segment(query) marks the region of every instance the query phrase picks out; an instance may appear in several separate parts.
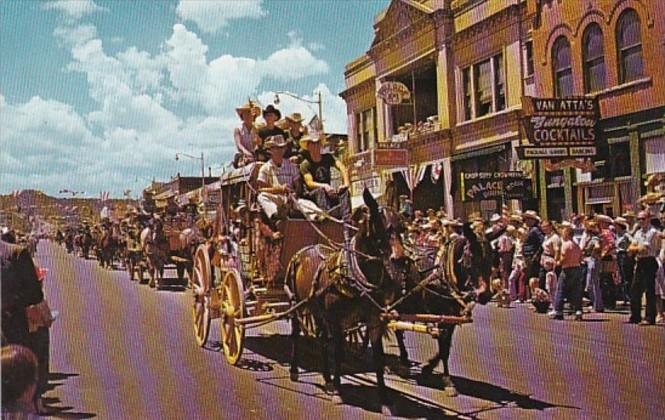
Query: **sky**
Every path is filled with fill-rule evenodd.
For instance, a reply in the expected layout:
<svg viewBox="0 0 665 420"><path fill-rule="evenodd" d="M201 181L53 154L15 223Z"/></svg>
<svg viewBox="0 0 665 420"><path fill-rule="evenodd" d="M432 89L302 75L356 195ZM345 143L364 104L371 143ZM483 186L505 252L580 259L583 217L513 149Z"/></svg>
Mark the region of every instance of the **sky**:
<svg viewBox="0 0 665 420"><path fill-rule="evenodd" d="M127 189L134 198L152 179L167 180L176 174L200 176L200 160L184 158L176 161L175 154L205 155L205 166L217 175L234 154L232 131L240 122L233 109L252 96L265 107L273 101L275 91L286 91L312 100L321 91L325 131L346 133L346 105L338 95L344 88L344 65L367 51L372 41L374 16L389 5L389 0L126 0L21 1L0 0L0 194L34 188L60 197L59 190L83 191L86 197L98 197L101 190L119 199ZM281 95L279 107L282 113L301 112L307 119L314 115L317 105L308 105Z"/></svg>

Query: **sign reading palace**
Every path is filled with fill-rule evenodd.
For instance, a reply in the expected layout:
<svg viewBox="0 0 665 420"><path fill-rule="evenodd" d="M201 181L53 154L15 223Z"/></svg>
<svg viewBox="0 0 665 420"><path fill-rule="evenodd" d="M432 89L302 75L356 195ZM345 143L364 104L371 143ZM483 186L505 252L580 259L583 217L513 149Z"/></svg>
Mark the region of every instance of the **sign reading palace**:
<svg viewBox="0 0 665 420"><path fill-rule="evenodd" d="M530 178L526 178L522 172L516 171L509 171L507 172L461 172L461 178L462 196L464 202L500 199L506 200L513 199L524 199L532 197L532 184Z"/></svg>
<svg viewBox="0 0 665 420"><path fill-rule="evenodd" d="M543 98L523 97L524 122L529 144L517 149L522 159L581 158L596 156L596 124L599 114L598 101L594 98Z"/></svg>

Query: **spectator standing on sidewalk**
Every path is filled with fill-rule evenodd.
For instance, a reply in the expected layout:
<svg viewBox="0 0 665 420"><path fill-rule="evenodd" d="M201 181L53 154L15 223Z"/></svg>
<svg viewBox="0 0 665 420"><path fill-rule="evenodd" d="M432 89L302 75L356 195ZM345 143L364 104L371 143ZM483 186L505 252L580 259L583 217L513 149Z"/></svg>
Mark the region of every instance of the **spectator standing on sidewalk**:
<svg viewBox="0 0 665 420"><path fill-rule="evenodd" d="M616 232L615 239L615 246L617 257L618 272L621 282L618 293L626 305L630 302L630 295L629 291L632 280L634 268L634 256L629 253L628 249L633 239L631 235L628 231L629 226L627 221L624 217L619 217L614 220L614 224Z"/></svg>
<svg viewBox="0 0 665 420"><path fill-rule="evenodd" d="M593 308L595 312L604 312L603 298L600 286L600 270L601 242L597 223L593 221L589 221L586 226L585 236L580 247L584 254L586 266L586 289L592 302Z"/></svg>
<svg viewBox="0 0 665 420"><path fill-rule="evenodd" d="M562 242L560 255L558 260L558 264L561 268L561 274L558 280L558 285L554 299L554 312L549 314L555 319L563 319L564 300L567 299L569 303L575 312L575 320L582 320L582 298L583 284L581 263L583 255L579 245L573 240L574 230L570 227L565 227L562 232Z"/></svg>
<svg viewBox="0 0 665 420"><path fill-rule="evenodd" d="M637 220L641 227L634 233L634 240L631 248L634 249L637 255L636 260L635 275L631 289L631 314L629 322L644 325L655 325L656 315L655 278L658 268L658 264L656 259L661 249L660 235L656 229L651 225L649 215L647 211L641 211L638 215ZM642 295L646 294L646 307L644 320L642 319L641 312Z"/></svg>

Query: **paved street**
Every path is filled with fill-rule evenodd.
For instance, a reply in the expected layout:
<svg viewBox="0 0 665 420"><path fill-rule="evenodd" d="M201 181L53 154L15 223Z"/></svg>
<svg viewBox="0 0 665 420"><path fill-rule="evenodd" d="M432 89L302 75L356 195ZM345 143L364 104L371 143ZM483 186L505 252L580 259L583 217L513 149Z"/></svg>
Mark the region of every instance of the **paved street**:
<svg viewBox="0 0 665 420"><path fill-rule="evenodd" d="M51 331L51 388L45 401L62 418L120 419L268 418L273 419L378 417L380 413L368 357L350 356L340 398L334 399L323 392L321 375L303 371L297 384L288 380L288 324L277 323L249 332L241 367L230 367L218 350L219 322L213 320L210 346L204 350L196 346L192 329L189 292L178 288L158 292L128 280L126 272L101 270L95 261L76 258L54 244L41 241L36 259L40 265L50 269L46 282L46 292L52 308L61 312ZM391 373L387 379L400 416L411 418L436 418L448 416L494 418L659 418L665 410L665 329L661 326L645 328L627 324L624 313L588 314L585 322L556 322L533 313L526 304L502 310L493 305L475 309L474 323L458 330L451 359L451 371L461 396L452 399L439 390L440 377L424 383L416 377L405 379ZM425 336L407 336L412 361L424 362L434 353L434 342ZM307 341L304 367L309 370L318 366L317 347ZM395 365L396 344L390 340L387 347L390 363Z"/></svg>

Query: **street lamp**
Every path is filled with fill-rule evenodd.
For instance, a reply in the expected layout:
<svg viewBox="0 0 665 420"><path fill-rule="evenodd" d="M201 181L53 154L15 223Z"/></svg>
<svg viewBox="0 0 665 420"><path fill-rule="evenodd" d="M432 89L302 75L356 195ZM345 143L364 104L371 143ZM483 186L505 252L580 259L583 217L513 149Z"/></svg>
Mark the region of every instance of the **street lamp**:
<svg viewBox="0 0 665 420"><path fill-rule="evenodd" d="M322 109L322 104L321 93L319 90L317 93L317 100L312 100L306 99L286 91L275 91L275 97L273 101L274 105L279 105L280 101L279 95L281 94L286 95L300 101L312 104L318 104L318 115L320 127L318 128L322 131L323 126Z"/></svg>
<svg viewBox="0 0 665 420"><path fill-rule="evenodd" d="M200 157L193 156L186 153L176 153L175 158L176 161L178 161L180 156L186 157L192 159L201 161L202 185L202 194L204 205L205 203L205 199L206 195L205 188L205 172L204 155L202 151Z"/></svg>

